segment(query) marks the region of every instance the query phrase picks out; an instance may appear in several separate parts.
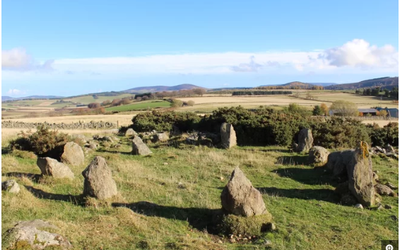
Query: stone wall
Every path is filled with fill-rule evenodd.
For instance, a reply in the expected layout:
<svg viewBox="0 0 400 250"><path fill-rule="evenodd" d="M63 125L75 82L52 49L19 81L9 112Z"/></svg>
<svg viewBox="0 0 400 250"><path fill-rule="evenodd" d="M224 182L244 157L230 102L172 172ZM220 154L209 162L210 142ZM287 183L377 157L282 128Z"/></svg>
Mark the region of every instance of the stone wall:
<svg viewBox="0 0 400 250"><path fill-rule="evenodd" d="M2 128L13 128L30 129L34 129L38 126L44 124L42 125L47 125L49 128L54 129L113 129L117 128L117 124L115 123L99 121L82 122L70 123L46 123L48 122L40 123L29 123L16 121L12 121L8 120L10 121L2 121Z"/></svg>

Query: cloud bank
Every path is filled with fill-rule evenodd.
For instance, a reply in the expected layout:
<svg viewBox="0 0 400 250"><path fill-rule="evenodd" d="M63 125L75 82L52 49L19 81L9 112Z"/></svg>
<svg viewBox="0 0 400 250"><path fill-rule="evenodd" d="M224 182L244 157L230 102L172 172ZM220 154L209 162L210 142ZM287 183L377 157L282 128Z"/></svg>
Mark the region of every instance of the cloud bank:
<svg viewBox="0 0 400 250"><path fill-rule="evenodd" d="M237 52L211 53L199 53L143 56L137 57L106 57L50 60L41 64L36 62L22 49L14 49L7 51L3 51L3 69L22 71L30 71L35 70L43 72L52 68L56 73L69 77L80 77L84 75L90 77L123 76L127 77L135 75L139 76L146 75L186 75L190 74L205 75L264 74L268 74L272 72L276 74L292 74L302 72L312 72L322 74L326 73L357 72L375 72L380 73L397 72L398 62L398 53L394 47L390 45L379 47L361 39L355 39L340 46L323 50L307 51L271 51L251 53Z"/></svg>
<svg viewBox="0 0 400 250"><path fill-rule="evenodd" d="M15 48L10 50L2 50L2 69L6 70L27 71L35 70L40 71L48 71L52 70L52 66L55 60L48 60L41 64L34 61L30 55L26 53L25 49L19 48Z"/></svg>

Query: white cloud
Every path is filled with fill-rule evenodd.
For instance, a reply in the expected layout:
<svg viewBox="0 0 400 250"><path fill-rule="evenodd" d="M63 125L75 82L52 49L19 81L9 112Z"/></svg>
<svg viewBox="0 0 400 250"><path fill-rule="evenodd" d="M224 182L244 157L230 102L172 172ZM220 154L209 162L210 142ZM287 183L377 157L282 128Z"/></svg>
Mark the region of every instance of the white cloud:
<svg viewBox="0 0 400 250"><path fill-rule="evenodd" d="M7 94L12 96L17 95L19 95L23 93L21 90L15 89L9 89L9 92L8 90Z"/></svg>
<svg viewBox="0 0 400 250"><path fill-rule="evenodd" d="M31 56L22 48L16 48L9 50L2 50L2 68L6 70L27 71L33 70L46 71L52 70L52 66L55 60L48 60L41 64L42 63L35 62Z"/></svg>
<svg viewBox="0 0 400 250"><path fill-rule="evenodd" d="M255 62L255 58L256 57L252 56L250 58L250 63L242 63L237 66L232 66L231 69L236 72L256 72L261 68L264 66Z"/></svg>
<svg viewBox="0 0 400 250"><path fill-rule="evenodd" d="M355 39L348 42L343 45L338 47L325 50L319 57L319 59L326 60L328 61L329 65L340 67L346 66L361 67L381 67L385 68L390 67L397 67L398 63L397 58L398 54L394 47L390 45L386 45L382 47L378 47L374 45L371 45L366 41L362 39Z"/></svg>

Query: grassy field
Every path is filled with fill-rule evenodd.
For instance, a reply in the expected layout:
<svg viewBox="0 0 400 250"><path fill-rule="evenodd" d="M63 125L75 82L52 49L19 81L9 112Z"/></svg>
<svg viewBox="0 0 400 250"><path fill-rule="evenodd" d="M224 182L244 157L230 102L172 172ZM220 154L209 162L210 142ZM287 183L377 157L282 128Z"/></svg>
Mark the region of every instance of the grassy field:
<svg viewBox="0 0 400 250"><path fill-rule="evenodd" d="M171 106L171 103L166 101L146 101L144 102L134 103L126 105L120 106L118 106L107 108L106 107L106 111L112 112L113 111L118 111L122 112L127 111L146 110L148 110L156 108L166 108Z"/></svg>
<svg viewBox="0 0 400 250"><path fill-rule="evenodd" d="M16 195L2 192L2 234L17 221L39 219L47 220L60 228L60 233L68 238L76 249L265 249L264 242L270 240L274 249L380 249L380 239L398 239L398 199L393 197L383 197L382 203L394 206L391 210L360 209L339 205L330 175L320 168L314 169L306 164L306 155L291 153L284 147L239 147L227 150L176 144L177 148L159 144L150 144L153 155L149 157L134 156L129 153L131 149L129 140L121 138L123 145L117 149L105 146L86 156L84 165L71 168L75 175L75 180L57 180L49 178L37 179L40 172L34 155L22 152L2 153L2 181L13 178L22 186L20 193ZM220 207L220 194L229 179L231 172L236 166L240 167L256 188L261 191L268 210L273 216L278 231L271 233L263 234L253 242L230 243L228 237L207 233L207 224L212 220L212 216ZM83 182L82 171L96 155L105 157L116 181L119 192L119 196L107 202L99 202L92 199L82 200ZM398 161L390 158L379 158L373 158L374 170L379 171L380 180L389 181L398 187ZM8 145L3 137L2 146Z"/></svg>
<svg viewBox="0 0 400 250"><path fill-rule="evenodd" d="M311 109L316 105L324 103L330 106L333 101L340 100L344 100L354 102L358 108L368 108L376 106L394 108L398 108L398 104L394 104L392 100L381 100L378 98L367 96L362 96L336 91L309 91L315 99L311 100L306 100L307 92L305 91L297 91L300 98L293 97L286 95L255 96L214 96L196 97L178 98L178 99L186 102L190 100L194 100L195 105L191 107L185 107L182 109L190 111L208 112L219 107L223 107L236 106L240 105L246 108L256 108L260 106L265 106L278 107L287 106L291 103L296 103L307 108Z"/></svg>
<svg viewBox="0 0 400 250"><path fill-rule="evenodd" d="M121 99L125 97L130 97L135 95L129 94L120 94L122 95L112 96L101 96L99 95L97 99L93 98L93 96L91 95L79 96L81 97L68 98L62 99L65 101L70 101L85 104L94 103L92 102L101 103L107 100L111 101L115 99Z"/></svg>

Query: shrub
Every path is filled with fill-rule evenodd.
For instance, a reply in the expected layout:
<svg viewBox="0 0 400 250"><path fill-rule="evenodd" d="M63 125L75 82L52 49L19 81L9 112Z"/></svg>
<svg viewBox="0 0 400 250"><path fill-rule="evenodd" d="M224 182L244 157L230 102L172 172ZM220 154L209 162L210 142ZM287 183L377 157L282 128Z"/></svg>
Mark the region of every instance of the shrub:
<svg viewBox="0 0 400 250"><path fill-rule="evenodd" d="M191 100L190 99L187 103L188 106L194 106L195 102Z"/></svg>
<svg viewBox="0 0 400 250"><path fill-rule="evenodd" d="M88 103L88 108L92 109L96 109L101 107L102 106L98 103L90 103L89 105Z"/></svg>
<svg viewBox="0 0 400 250"><path fill-rule="evenodd" d="M330 110L334 112L335 115L342 116L357 116L358 114L358 110L356 104L353 103L348 101L340 100L336 100L338 101L333 102L330 108Z"/></svg>
<svg viewBox="0 0 400 250"><path fill-rule="evenodd" d="M62 133L60 133L56 130L50 130L46 125L41 125L37 127L37 131L29 135L22 133L20 137L10 142L10 146L12 150L15 149L29 151L35 152L34 153L39 156L44 156L44 155L57 147L65 145L70 139L69 135Z"/></svg>
<svg viewBox="0 0 400 250"><path fill-rule="evenodd" d="M183 105L183 101L175 99L172 100L172 105L171 106L175 108L178 107L182 107Z"/></svg>

